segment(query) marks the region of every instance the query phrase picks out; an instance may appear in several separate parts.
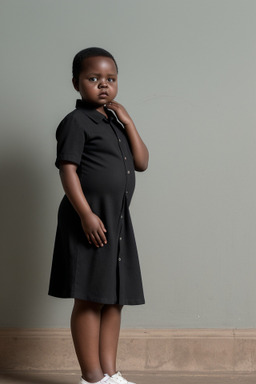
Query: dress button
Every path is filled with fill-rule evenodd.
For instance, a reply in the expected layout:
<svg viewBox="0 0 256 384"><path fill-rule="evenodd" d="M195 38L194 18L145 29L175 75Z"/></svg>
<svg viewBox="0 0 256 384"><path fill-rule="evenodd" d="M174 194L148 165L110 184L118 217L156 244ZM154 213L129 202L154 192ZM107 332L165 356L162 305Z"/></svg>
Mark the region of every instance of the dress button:
<svg viewBox="0 0 256 384"><path fill-rule="evenodd" d="M124 157L124 160L127 160L127 157Z"/></svg>
<svg viewBox="0 0 256 384"><path fill-rule="evenodd" d="M126 190L126 194L128 194L128 190Z"/></svg>
<svg viewBox="0 0 256 384"><path fill-rule="evenodd" d="M130 170L129 171L128 169L127 174L130 174Z"/></svg>
<svg viewBox="0 0 256 384"><path fill-rule="evenodd" d="M121 261L121 258L118 258L119 262Z"/></svg>
<svg viewBox="0 0 256 384"><path fill-rule="evenodd" d="M122 237L120 237L120 242L122 239Z"/></svg>
<svg viewBox="0 0 256 384"><path fill-rule="evenodd" d="M121 142L121 139L119 137L119 142Z"/></svg>
<svg viewBox="0 0 256 384"><path fill-rule="evenodd" d="M123 219L123 215L121 215L121 219Z"/></svg>

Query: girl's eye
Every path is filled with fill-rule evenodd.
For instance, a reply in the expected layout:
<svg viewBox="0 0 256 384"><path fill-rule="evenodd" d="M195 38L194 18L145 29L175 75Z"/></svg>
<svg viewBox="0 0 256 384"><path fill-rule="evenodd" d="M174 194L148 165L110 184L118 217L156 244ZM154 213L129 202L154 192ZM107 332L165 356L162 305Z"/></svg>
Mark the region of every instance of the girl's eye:
<svg viewBox="0 0 256 384"><path fill-rule="evenodd" d="M114 82L116 80L114 78L110 78L109 77L108 82Z"/></svg>
<svg viewBox="0 0 256 384"><path fill-rule="evenodd" d="M98 80L97 77L92 77L88 79L90 80L88 81L95 82Z"/></svg>

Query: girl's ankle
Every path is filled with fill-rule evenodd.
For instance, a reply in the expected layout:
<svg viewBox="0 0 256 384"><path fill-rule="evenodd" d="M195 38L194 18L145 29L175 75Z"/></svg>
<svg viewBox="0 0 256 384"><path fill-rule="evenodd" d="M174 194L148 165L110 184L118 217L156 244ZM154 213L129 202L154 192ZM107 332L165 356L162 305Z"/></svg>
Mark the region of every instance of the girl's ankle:
<svg viewBox="0 0 256 384"><path fill-rule="evenodd" d="M104 377L104 375L103 374L93 373L85 373L87 374L82 374L82 375L81 379L86 383L97 383L103 379Z"/></svg>

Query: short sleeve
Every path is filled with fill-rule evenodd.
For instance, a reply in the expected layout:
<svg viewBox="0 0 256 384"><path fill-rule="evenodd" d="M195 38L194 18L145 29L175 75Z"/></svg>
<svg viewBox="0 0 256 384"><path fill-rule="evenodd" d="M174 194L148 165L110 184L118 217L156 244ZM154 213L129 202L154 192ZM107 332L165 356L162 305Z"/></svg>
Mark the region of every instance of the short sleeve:
<svg viewBox="0 0 256 384"><path fill-rule="evenodd" d="M56 132L57 146L57 156L55 164L58 169L60 166L60 162L65 161L77 164L79 166L80 164L86 139L86 135L85 133L84 126L78 117L73 115L68 115L62 121L58 127Z"/></svg>

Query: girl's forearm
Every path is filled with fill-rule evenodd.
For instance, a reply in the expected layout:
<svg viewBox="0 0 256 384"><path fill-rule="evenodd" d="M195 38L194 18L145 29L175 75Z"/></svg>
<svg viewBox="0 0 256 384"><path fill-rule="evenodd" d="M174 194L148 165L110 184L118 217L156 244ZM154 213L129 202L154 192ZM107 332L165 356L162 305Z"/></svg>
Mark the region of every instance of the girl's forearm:
<svg viewBox="0 0 256 384"><path fill-rule="evenodd" d="M147 169L148 164L149 154L146 146L142 140L130 116L126 110L122 105L117 102L113 100L107 104L107 108L114 111L119 119L125 127L131 147L132 152L134 161L135 170L139 171L143 171Z"/></svg>
<svg viewBox="0 0 256 384"><path fill-rule="evenodd" d="M129 123L124 125L128 136L131 147L134 160L134 164L136 172L137 171L144 171L148 168L149 153L147 148L140 136L133 122L131 120Z"/></svg>
<svg viewBox="0 0 256 384"><path fill-rule="evenodd" d="M81 218L85 217L85 215L92 211L84 195L79 178L76 172L77 166L71 163L62 163L60 167L60 176L64 190L68 198L76 211Z"/></svg>
<svg viewBox="0 0 256 384"><path fill-rule="evenodd" d="M102 247L107 244L107 240L105 235L106 229L103 223L99 217L92 212L90 207L84 195L79 178L76 172L77 166L73 164L69 163L62 163L60 167L60 175L63 187L66 194L71 203L76 211L80 217L83 230L88 240L89 244L94 244L97 248Z"/></svg>

